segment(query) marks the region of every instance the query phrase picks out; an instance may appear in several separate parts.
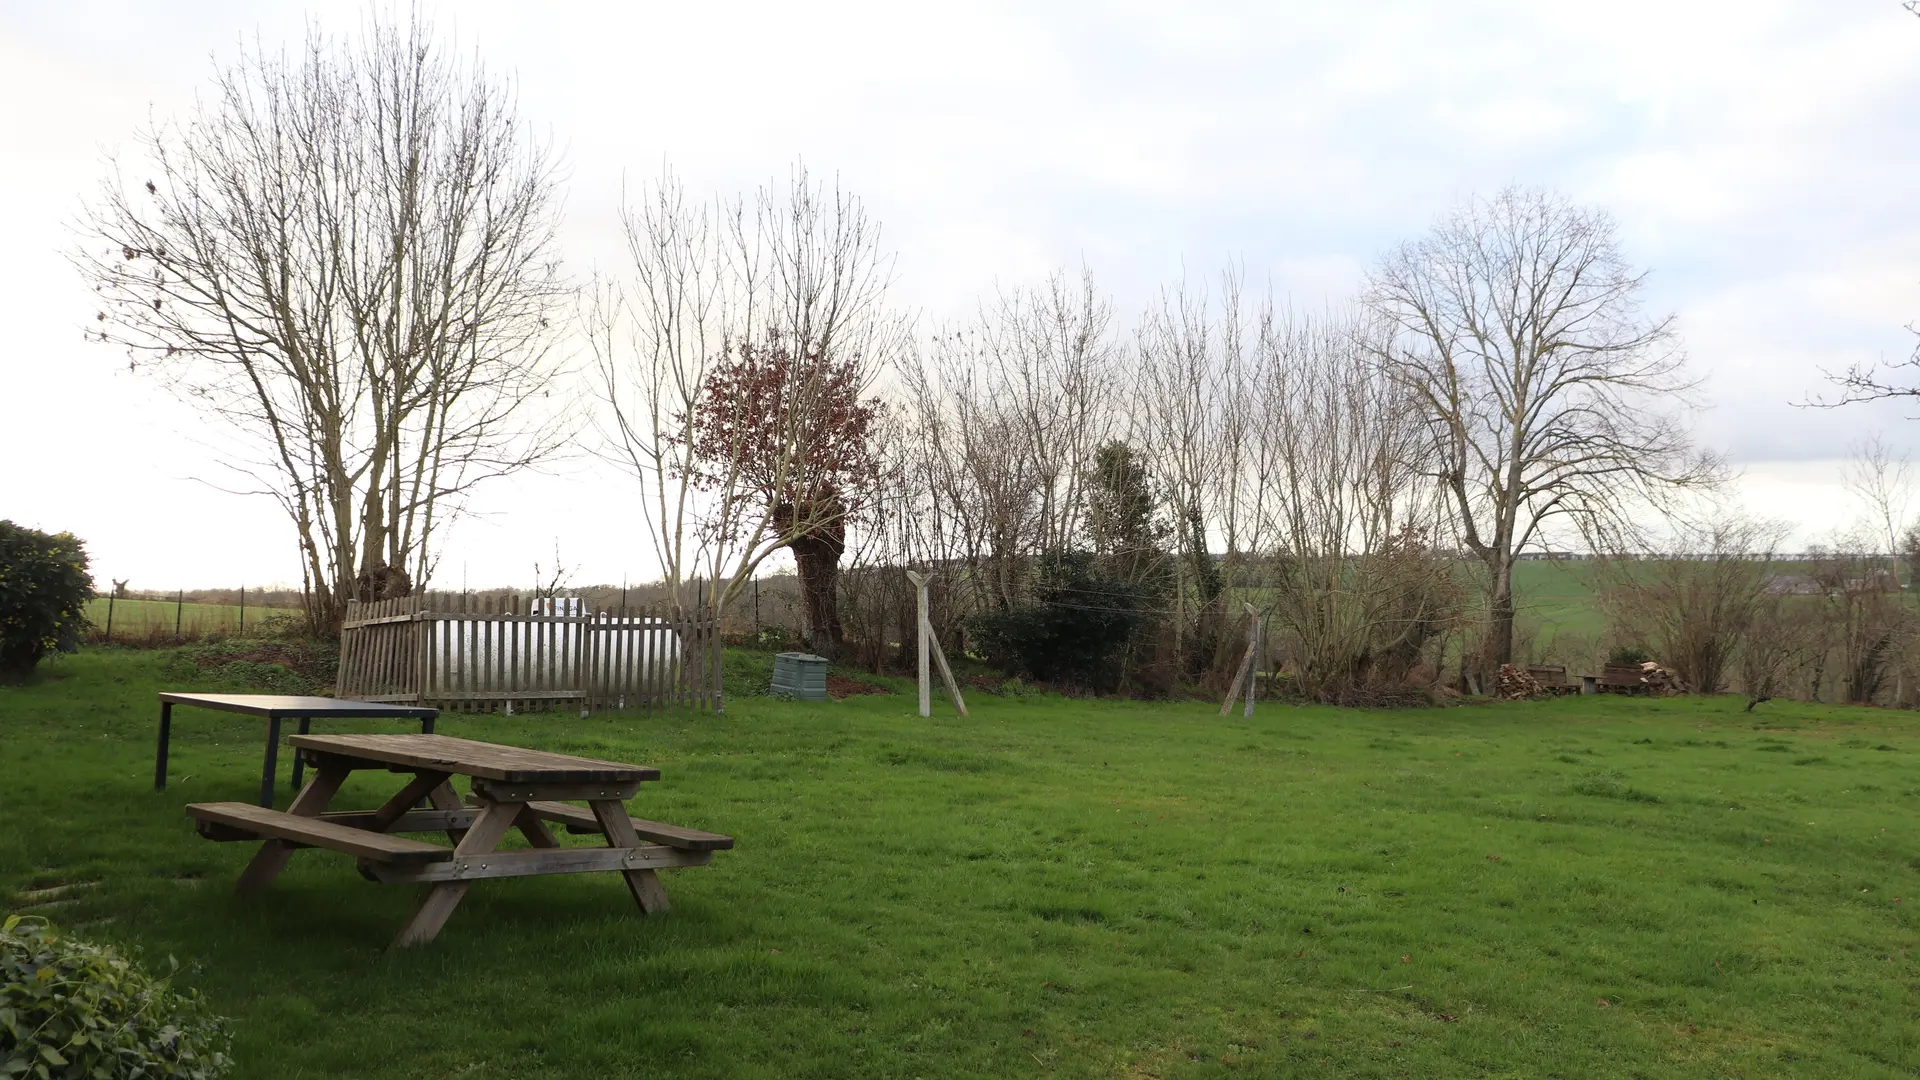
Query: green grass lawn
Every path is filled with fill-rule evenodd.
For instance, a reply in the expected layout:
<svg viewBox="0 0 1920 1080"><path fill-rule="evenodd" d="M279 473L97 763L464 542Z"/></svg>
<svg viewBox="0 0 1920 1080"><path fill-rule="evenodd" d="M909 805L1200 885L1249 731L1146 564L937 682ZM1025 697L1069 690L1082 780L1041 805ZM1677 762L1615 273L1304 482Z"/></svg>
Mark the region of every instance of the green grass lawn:
<svg viewBox="0 0 1920 1080"><path fill-rule="evenodd" d="M974 715L920 720L905 693L818 704L741 699L724 715L449 717L445 733L657 764L665 776L634 801L640 815L736 835L738 849L666 878L674 913L643 919L612 874L479 883L433 945L393 955L382 951L418 894L361 880L345 856L307 850L266 894L230 892L251 848L199 840L180 808L186 801L250 798L258 775L260 729L235 716L180 713L170 790L149 786L159 655L112 650L65 659L36 685L0 691L0 891L75 931L189 965L184 977L236 1021L239 1074L248 1077L1204 1077L1909 1077L1920 1071L1920 975L1914 907L1920 903L1920 724L1908 713L1773 703L1748 716L1738 700L1579 699L1390 713L1263 705L1255 718L1218 718L1212 706L973 697ZM392 788L362 774L335 805L372 805ZM88 881L59 895L21 892Z"/></svg>

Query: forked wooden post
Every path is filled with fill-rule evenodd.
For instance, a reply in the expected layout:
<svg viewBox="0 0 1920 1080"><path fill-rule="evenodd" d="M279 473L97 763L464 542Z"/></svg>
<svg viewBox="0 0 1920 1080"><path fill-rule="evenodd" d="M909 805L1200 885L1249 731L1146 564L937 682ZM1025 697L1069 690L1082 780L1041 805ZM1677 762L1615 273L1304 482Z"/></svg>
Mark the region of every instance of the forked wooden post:
<svg viewBox="0 0 1920 1080"><path fill-rule="evenodd" d="M909 569L906 574L916 587L917 605L916 629L917 639L917 663L919 716L930 717L931 688L930 683L930 647L928 629L928 588L925 578Z"/></svg>
<svg viewBox="0 0 1920 1080"><path fill-rule="evenodd" d="M953 700L957 712L962 716L969 715L961 692L931 624L928 612L928 587L926 577L909 569L906 574L917 589L918 683L919 691L919 716L931 717L931 686L929 659L937 663L942 678Z"/></svg>
<svg viewBox="0 0 1920 1080"><path fill-rule="evenodd" d="M1241 696L1243 681L1245 686L1245 709L1243 715L1249 717L1253 715L1257 679L1253 670L1257 659L1261 635L1261 619L1250 604L1243 604L1250 620L1248 645L1218 714L1224 716L1228 715L1235 700Z"/></svg>

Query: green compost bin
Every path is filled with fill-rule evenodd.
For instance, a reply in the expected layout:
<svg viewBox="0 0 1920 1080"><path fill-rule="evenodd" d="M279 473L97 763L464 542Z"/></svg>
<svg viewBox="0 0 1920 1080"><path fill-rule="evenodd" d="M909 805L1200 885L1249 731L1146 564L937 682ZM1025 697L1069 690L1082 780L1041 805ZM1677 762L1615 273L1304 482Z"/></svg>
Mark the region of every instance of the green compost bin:
<svg viewBox="0 0 1920 1080"><path fill-rule="evenodd" d="M784 652L776 655L772 678L772 693L776 696L784 696L799 700L827 700L826 680L829 660L821 656L796 652Z"/></svg>

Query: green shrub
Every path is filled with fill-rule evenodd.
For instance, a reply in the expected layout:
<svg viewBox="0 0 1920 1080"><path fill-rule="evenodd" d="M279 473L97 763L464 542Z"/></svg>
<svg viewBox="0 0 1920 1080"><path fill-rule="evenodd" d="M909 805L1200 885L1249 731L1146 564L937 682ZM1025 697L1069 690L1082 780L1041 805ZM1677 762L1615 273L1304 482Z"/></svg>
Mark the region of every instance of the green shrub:
<svg viewBox="0 0 1920 1080"><path fill-rule="evenodd" d="M69 533L49 534L0 520L0 678L18 678L30 673L48 652L77 650L88 624L84 609L94 590L83 543Z"/></svg>
<svg viewBox="0 0 1920 1080"><path fill-rule="evenodd" d="M1042 565L1031 605L975 616L970 625L971 639L991 665L1010 675L1101 692L1117 691L1128 644L1153 624L1157 602L1150 586L1102 575L1094 558L1087 553L1065 552Z"/></svg>
<svg viewBox="0 0 1920 1080"><path fill-rule="evenodd" d="M225 1021L208 1013L195 993L175 990L170 976L157 979L112 949L59 935L44 921L13 915L0 927L0 1076L60 1080L67 1078L213 1080L231 1067Z"/></svg>

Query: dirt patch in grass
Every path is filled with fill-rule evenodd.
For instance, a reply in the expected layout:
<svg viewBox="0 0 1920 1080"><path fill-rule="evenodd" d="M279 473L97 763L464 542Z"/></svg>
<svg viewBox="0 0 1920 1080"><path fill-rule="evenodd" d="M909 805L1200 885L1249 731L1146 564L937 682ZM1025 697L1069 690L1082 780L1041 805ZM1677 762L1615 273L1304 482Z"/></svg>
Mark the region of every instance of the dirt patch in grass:
<svg viewBox="0 0 1920 1080"><path fill-rule="evenodd" d="M829 674L826 680L826 688L830 697L837 700L849 697L872 694L888 694L893 692L889 688L863 682L844 676Z"/></svg>

